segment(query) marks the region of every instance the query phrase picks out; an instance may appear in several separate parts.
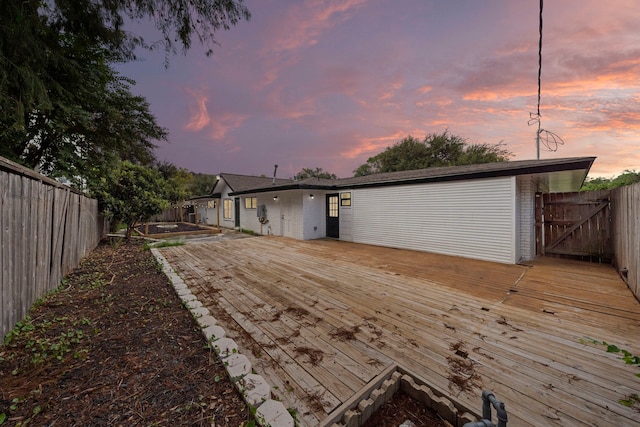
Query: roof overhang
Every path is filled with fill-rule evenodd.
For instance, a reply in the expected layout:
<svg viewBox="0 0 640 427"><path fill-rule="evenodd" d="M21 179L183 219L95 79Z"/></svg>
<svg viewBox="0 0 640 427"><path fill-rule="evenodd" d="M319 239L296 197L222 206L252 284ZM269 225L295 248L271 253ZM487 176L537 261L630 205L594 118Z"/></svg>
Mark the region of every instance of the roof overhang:
<svg viewBox="0 0 640 427"><path fill-rule="evenodd" d="M246 194L252 194L272 192L278 191L295 190L317 190L315 191L326 190L328 191L337 189L341 187L337 185L321 185L299 184L287 184L289 185L284 185L268 187L265 187L229 193L230 196L234 196Z"/></svg>
<svg viewBox="0 0 640 427"><path fill-rule="evenodd" d="M547 193L574 192L579 191L587 175L588 170L564 170L566 171L547 172L534 175L537 183L539 191Z"/></svg>
<svg viewBox="0 0 640 427"><path fill-rule="evenodd" d="M391 173L333 180L326 180L315 184L309 181L289 184L267 186L229 193L233 196L280 191L297 190L333 191L350 189L405 185L492 178L529 175L537 178L539 192L570 192L579 191L596 157L581 157L574 158L504 162L500 163L472 165L459 167L446 167L396 173Z"/></svg>
<svg viewBox="0 0 640 427"><path fill-rule="evenodd" d="M546 188L541 187L539 191L552 192L565 192L578 191L585 179L596 157L585 157L568 159L532 162L528 161L518 162L505 162L501 164L489 164L479 165L475 168L471 167L466 169L457 167L443 168L436 173L420 176L411 176L399 179L390 178L385 180L358 182L338 186L338 188L364 188L397 185L404 185L490 178L529 175L538 176L541 186L547 184Z"/></svg>

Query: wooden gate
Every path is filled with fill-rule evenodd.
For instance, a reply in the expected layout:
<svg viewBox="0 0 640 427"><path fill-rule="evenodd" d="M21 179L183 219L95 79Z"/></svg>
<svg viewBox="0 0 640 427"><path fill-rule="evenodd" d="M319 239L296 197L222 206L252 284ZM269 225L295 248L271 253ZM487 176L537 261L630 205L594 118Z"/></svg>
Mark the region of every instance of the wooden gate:
<svg viewBox="0 0 640 427"><path fill-rule="evenodd" d="M607 190L573 193L564 193L538 194L536 198L536 246L538 255L556 255L574 257L600 262L612 260L611 219L610 194Z"/></svg>

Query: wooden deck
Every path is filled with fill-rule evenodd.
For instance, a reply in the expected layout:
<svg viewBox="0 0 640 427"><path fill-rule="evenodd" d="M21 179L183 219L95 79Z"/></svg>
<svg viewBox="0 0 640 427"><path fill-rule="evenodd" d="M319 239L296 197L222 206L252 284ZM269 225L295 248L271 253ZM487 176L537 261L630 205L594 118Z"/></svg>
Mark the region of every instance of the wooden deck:
<svg viewBox="0 0 640 427"><path fill-rule="evenodd" d="M437 389L481 412L481 389L491 389L506 406L511 426L623 426L640 425L640 413L616 403L618 399L640 390L637 368L623 364L618 355L606 353L602 346L581 343L584 338L603 340L640 355L640 305L610 266L543 258L528 266L499 264L431 254L326 240L300 241L277 237L260 237L214 243L202 243L162 249L162 253L250 359L255 370L274 386L274 393L289 408L295 408L300 425L313 426L394 362L416 373Z"/></svg>

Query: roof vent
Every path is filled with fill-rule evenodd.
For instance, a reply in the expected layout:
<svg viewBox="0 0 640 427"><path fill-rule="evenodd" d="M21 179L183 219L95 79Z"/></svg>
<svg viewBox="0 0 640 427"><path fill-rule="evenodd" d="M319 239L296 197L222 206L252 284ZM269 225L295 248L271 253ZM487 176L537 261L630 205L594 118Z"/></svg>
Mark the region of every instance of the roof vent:
<svg viewBox="0 0 640 427"><path fill-rule="evenodd" d="M275 185L276 183L276 174L278 166L277 163L275 166L274 164L274 169L272 185Z"/></svg>

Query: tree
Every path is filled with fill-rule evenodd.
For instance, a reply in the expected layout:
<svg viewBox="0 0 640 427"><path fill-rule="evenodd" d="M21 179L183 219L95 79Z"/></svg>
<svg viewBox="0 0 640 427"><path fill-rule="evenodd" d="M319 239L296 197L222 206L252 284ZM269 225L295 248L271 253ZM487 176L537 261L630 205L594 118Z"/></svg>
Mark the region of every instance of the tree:
<svg viewBox="0 0 640 427"><path fill-rule="evenodd" d="M18 32L23 38L12 39L11 28L0 28L0 107L0 154L31 168L38 168L47 175L86 178L86 172L94 165L109 164L112 157L145 164L153 159L154 140L166 139L167 131L158 126L145 99L131 94L130 88L134 82L119 75L111 65L113 54L104 48L93 44L83 35L67 34L48 24L43 16L36 22L30 21L22 9L16 8L19 19L32 24L32 32ZM3 1L1 9L15 3Z"/></svg>
<svg viewBox="0 0 640 427"><path fill-rule="evenodd" d="M172 191L175 195L168 198L174 203L181 200L185 200L189 198L208 194L211 190L216 179L215 175L196 173L191 172L186 169L180 168L167 161L156 162L154 167L158 170L165 180L167 180L173 189Z"/></svg>
<svg viewBox="0 0 640 427"><path fill-rule="evenodd" d="M382 152L368 159L366 163L358 167L354 172L354 176L362 176L377 173L422 169L432 167L463 165L483 163L507 161L511 153L505 149L501 143L492 145L488 144L467 144L466 140L458 136L451 135L447 130L440 134L429 134L421 141L409 135L405 138Z"/></svg>
<svg viewBox="0 0 640 427"><path fill-rule="evenodd" d="M317 178L328 179L337 179L336 175L323 170L322 168L317 167L314 169L308 168L304 168L294 176L294 180L301 180L313 177Z"/></svg>
<svg viewBox="0 0 640 427"><path fill-rule="evenodd" d="M587 179L579 191L587 191L608 190L618 188L623 186L630 185L640 182L640 173L633 170L625 170L623 173L614 178L609 178L599 177Z"/></svg>
<svg viewBox="0 0 640 427"><path fill-rule="evenodd" d="M0 4L0 154L29 167L41 167L43 172L52 175L64 175L70 178L87 170L87 166L118 158L145 164L153 159L153 141L166 139L166 131L157 125L144 98L133 96L129 89L134 82L118 75L111 65L116 62L134 59L136 47L156 48L124 29L124 22L151 18L162 35L166 54L176 53L178 45L186 53L193 37L210 46L215 44L214 33L220 29L227 29L240 20L249 18L249 13L240 0L177 0L169 2L162 0L116 0L107 2L86 0L2 0Z"/></svg>
<svg viewBox="0 0 640 427"><path fill-rule="evenodd" d="M98 199L100 210L104 212L106 217L115 222L124 223L127 227L126 238L130 237L136 223L148 221L152 217L170 206L170 202L167 198L169 184L156 169L124 161L118 163L116 167L112 169L110 174L103 176L99 182L93 183L91 190L92 195Z"/></svg>
<svg viewBox="0 0 640 427"><path fill-rule="evenodd" d="M191 197L206 195L210 193L216 180L216 175L197 173L192 173L193 178L187 189Z"/></svg>

